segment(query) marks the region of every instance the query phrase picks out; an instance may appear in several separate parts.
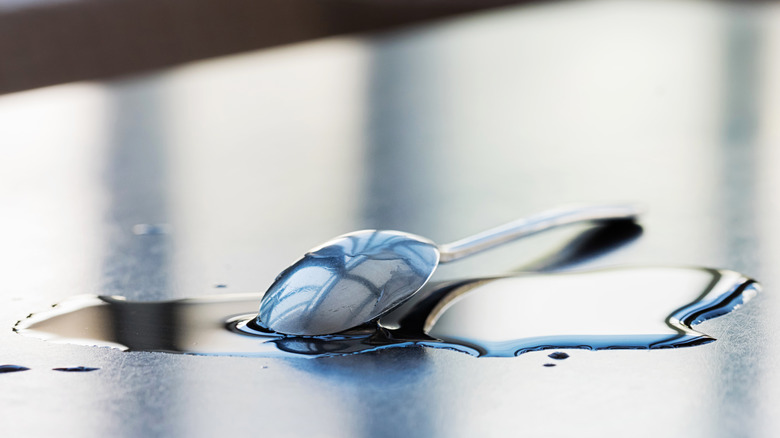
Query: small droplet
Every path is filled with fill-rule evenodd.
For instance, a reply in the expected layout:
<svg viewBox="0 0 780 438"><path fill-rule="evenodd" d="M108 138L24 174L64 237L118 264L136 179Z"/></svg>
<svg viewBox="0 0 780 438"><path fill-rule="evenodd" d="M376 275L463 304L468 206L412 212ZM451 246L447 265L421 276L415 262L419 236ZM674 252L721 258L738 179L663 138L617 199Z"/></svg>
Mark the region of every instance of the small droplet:
<svg viewBox="0 0 780 438"><path fill-rule="evenodd" d="M554 352L548 355L548 357L552 359L558 360L562 360L566 359L570 357L567 353L563 352Z"/></svg>
<svg viewBox="0 0 780 438"><path fill-rule="evenodd" d="M218 288L227 288L227 285L225 284L217 284L213 287Z"/></svg>
<svg viewBox="0 0 780 438"><path fill-rule="evenodd" d="M98 370L101 368L89 367L81 366L78 366L74 367L67 367L53 368L54 371L69 372L89 372Z"/></svg>
<svg viewBox="0 0 780 438"><path fill-rule="evenodd" d="M555 367L556 365L557 364L550 363L546 363L542 366L547 367Z"/></svg>
<svg viewBox="0 0 780 438"><path fill-rule="evenodd" d="M28 368L23 366L15 365L0 365L0 373L8 373L13 372L26 371L30 369Z"/></svg>

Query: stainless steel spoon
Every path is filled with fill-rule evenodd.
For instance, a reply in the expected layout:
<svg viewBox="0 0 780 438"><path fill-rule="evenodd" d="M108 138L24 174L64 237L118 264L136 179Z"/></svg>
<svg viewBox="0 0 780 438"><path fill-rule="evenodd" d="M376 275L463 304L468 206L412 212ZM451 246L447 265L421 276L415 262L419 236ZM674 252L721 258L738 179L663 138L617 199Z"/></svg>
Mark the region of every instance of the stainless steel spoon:
<svg viewBox="0 0 780 438"><path fill-rule="evenodd" d="M279 275L263 297L256 323L262 327L275 332L302 336L335 334L376 319L402 304L424 286L439 264L456 260L520 238L553 228L578 222L616 220L634 220L640 213L640 209L632 205L592 205L551 210L526 218L520 219L449 244L437 245L429 239L400 231L366 230L342 235L311 250Z"/></svg>

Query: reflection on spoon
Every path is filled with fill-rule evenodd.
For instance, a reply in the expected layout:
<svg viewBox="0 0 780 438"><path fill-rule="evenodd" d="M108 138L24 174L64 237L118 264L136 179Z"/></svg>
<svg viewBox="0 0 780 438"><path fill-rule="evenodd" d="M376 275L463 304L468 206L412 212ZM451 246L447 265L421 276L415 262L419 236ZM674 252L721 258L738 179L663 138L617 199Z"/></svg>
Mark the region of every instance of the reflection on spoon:
<svg viewBox="0 0 780 438"><path fill-rule="evenodd" d="M346 234L313 249L279 275L263 297L256 323L258 327L278 333L309 336L337 333L373 321L396 308L411 297L427 283L439 263L453 261L535 233L561 226L584 221L623 221L635 219L641 210L631 205L601 205L551 210L528 218L518 220L459 241L440 246L420 236L396 231L368 230Z"/></svg>

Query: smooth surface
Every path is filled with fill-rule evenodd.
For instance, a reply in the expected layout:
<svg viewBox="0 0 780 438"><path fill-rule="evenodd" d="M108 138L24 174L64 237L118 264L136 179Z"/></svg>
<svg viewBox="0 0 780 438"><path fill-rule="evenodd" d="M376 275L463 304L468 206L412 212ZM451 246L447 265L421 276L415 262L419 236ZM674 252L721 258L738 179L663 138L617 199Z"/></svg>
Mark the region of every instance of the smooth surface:
<svg viewBox="0 0 780 438"><path fill-rule="evenodd" d="M773 437L780 426L776 413L780 398L777 289L779 256L780 130L780 9L768 3L744 10L712 3L590 2L505 10L377 38L331 40L209 62L126 81L75 84L0 97L2 273L0 363L27 366L29 371L2 374L0 436L238 436L257 430L268 436L505 436L521 432L529 436L616 436ZM643 234L630 246L584 266L643 265L696 265L735 269L763 282L764 292L739 311L698 327L719 340L701 347L666 351L569 351L571 357L548 369L546 353L532 353L515 359L470 357L456 352L412 349L319 360L292 360L135 353L53 344L16 335L9 330L16 320L70 296L86 293L119 294L144 301L265 290L289 262L325 237L363 228L400 229L444 242L526 214L569 202L639 202L647 206ZM439 268L435 279L501 274L555 251L575 230L559 230ZM51 369L72 366L100 367L90 373L60 373Z"/></svg>

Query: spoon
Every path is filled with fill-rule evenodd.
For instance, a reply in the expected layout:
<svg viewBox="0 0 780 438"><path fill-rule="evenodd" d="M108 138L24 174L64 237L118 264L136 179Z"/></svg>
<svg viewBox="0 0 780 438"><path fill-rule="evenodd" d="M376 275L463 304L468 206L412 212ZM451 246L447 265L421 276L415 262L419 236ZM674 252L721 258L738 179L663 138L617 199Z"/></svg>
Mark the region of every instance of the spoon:
<svg viewBox="0 0 780 438"><path fill-rule="evenodd" d="M555 209L521 219L445 245L438 245L426 238L405 232L382 230L364 230L345 234L312 249L279 275L263 297L255 323L264 329L289 335L312 336L338 333L374 320L397 307L410 298L426 284L439 264L457 260L514 240L553 228L578 222L593 221L634 220L640 213L640 208L632 205L594 205Z"/></svg>

